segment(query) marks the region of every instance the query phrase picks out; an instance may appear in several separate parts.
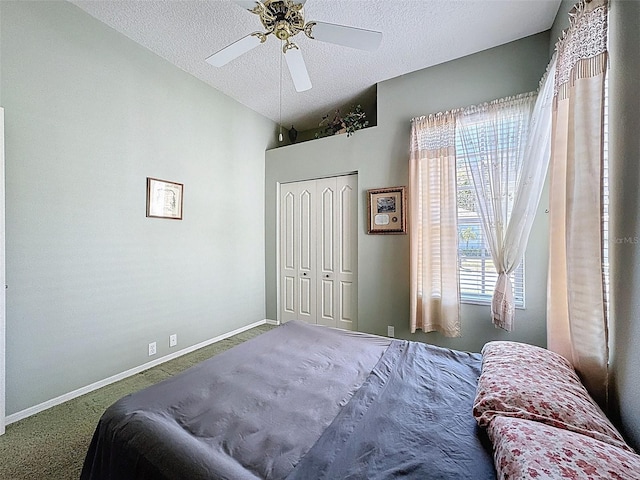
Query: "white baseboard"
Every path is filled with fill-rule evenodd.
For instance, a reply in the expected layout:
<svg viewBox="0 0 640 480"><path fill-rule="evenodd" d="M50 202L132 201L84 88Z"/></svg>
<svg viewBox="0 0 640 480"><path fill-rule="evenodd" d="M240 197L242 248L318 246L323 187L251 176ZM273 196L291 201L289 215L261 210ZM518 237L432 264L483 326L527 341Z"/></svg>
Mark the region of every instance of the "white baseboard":
<svg viewBox="0 0 640 480"><path fill-rule="evenodd" d="M13 423L70 400L141 372L199 349L210 345L230 337L264 324L275 325L279 324L272 320L265 319L240 328L170 354L99 381L31 407L8 416L4 419L6 425Z"/></svg>

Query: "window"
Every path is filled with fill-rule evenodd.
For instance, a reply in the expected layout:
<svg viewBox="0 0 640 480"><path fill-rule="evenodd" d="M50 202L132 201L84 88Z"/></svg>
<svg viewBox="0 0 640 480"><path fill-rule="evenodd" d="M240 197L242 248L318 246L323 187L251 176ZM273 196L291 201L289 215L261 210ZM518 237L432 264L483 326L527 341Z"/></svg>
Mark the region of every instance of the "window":
<svg viewBox="0 0 640 480"><path fill-rule="evenodd" d="M481 221L472 179L465 164L465 151L462 147L461 138L457 134L456 139L456 164L458 231L458 259L460 298L462 302L486 305L490 305L498 275L489 250L484 241ZM515 306L523 309L525 305L524 262L524 257L518 267L510 276L514 291ZM513 138L519 134L514 124L509 129L506 135L495 135L494 138L508 138L509 145L499 146L499 150L508 150L514 143ZM507 182L509 190L506 194L509 198L508 205L512 206L517 180L515 176ZM517 168L513 168L510 172L516 172Z"/></svg>
<svg viewBox="0 0 640 480"><path fill-rule="evenodd" d="M442 330L443 320L451 316L456 322L447 322L447 331L459 335L459 306L461 302L495 306L491 310L491 321L498 327L511 332L516 308L525 308L524 266L522 261L544 183L547 167L553 85L553 78L545 77L543 83L544 100L540 100L537 92L526 93L451 112L445 112L413 119L409 168L411 214L411 329ZM494 257L500 271L510 271L510 282L498 274L493 263Z"/></svg>

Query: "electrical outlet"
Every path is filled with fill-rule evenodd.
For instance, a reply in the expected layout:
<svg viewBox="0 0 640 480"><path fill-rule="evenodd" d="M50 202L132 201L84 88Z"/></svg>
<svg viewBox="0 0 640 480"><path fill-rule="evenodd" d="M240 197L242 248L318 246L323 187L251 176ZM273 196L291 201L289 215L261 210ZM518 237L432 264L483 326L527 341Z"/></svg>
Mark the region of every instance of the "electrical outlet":
<svg viewBox="0 0 640 480"><path fill-rule="evenodd" d="M388 326L388 337L394 337L394 326Z"/></svg>
<svg viewBox="0 0 640 480"><path fill-rule="evenodd" d="M175 347L177 344L177 334L171 334L169 338L169 347Z"/></svg>
<svg viewBox="0 0 640 480"><path fill-rule="evenodd" d="M148 355L151 356L156 354L156 342L151 342L153 343L149 343L148 350Z"/></svg>

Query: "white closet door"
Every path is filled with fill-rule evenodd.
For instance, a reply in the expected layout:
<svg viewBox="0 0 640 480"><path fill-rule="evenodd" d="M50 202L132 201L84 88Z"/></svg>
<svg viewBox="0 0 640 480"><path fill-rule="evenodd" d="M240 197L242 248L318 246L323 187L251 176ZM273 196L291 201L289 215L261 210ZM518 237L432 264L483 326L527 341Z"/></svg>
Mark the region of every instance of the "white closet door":
<svg viewBox="0 0 640 480"><path fill-rule="evenodd" d="M319 276L317 284L317 323L328 326L336 327L338 314L336 292L336 267L337 263L335 246L337 238L337 196L336 192L337 182L335 177L317 180L317 188L318 198L316 215L317 229L317 271Z"/></svg>
<svg viewBox="0 0 640 480"><path fill-rule="evenodd" d="M4 152L4 109L0 106L0 435L5 434L5 339L5 298L5 205Z"/></svg>
<svg viewBox="0 0 640 480"><path fill-rule="evenodd" d="M357 175L349 175L280 185L280 322L286 322L294 319L357 331Z"/></svg>
<svg viewBox="0 0 640 480"><path fill-rule="evenodd" d="M281 185L280 201L280 232L281 322L297 319L310 323L316 323L316 249L315 240L316 236L315 209L316 186L315 181L307 181Z"/></svg>
<svg viewBox="0 0 640 480"><path fill-rule="evenodd" d="M336 191L337 195L336 236L334 248L337 265L335 275L336 301L337 319L336 326L344 329L357 330L357 236L357 175L337 177Z"/></svg>
<svg viewBox="0 0 640 480"><path fill-rule="evenodd" d="M357 176L351 175L317 180L317 266L318 278L317 301L317 324L352 330L357 330L357 267Z"/></svg>

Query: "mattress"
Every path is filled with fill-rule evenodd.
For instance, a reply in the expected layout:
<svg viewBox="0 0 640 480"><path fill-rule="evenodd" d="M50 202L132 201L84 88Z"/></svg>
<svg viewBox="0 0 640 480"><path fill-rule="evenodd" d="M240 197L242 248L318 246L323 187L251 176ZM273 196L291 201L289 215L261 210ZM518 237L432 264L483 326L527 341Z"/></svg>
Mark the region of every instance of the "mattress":
<svg viewBox="0 0 640 480"><path fill-rule="evenodd" d="M471 411L481 364L481 356L422 344L294 322L290 322L233 348L156 385L121 399L105 411L96 429L84 463L81 480L132 479L279 479L396 478L496 478L490 451L484 432L478 429Z"/></svg>

